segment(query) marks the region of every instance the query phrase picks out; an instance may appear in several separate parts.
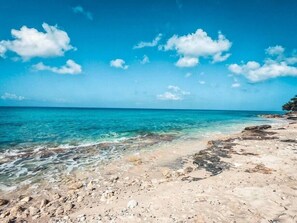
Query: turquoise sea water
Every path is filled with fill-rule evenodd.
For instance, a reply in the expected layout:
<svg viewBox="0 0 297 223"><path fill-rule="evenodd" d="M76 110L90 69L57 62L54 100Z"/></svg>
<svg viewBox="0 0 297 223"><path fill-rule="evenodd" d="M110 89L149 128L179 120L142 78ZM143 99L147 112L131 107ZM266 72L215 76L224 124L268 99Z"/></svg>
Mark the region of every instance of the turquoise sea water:
<svg viewBox="0 0 297 223"><path fill-rule="evenodd" d="M191 137L201 137L213 133L233 131L239 126L246 124L260 124L268 121L257 116L268 112L238 111L179 110L122 109L99 109L77 108L29 108L1 107L0 112L0 185L2 190L24 183L28 183L43 177L56 175L63 171L70 171L77 168L82 168L86 165L96 165L101 162L106 162L110 159L116 158L127 152L136 151L160 143Z"/></svg>

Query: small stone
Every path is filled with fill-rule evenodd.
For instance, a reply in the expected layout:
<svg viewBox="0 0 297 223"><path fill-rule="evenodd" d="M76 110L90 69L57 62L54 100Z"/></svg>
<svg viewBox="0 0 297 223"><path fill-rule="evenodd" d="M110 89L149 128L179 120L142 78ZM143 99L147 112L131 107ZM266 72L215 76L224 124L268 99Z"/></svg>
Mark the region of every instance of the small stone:
<svg viewBox="0 0 297 223"><path fill-rule="evenodd" d="M0 198L0 206L1 206L5 205L9 203L9 200L3 199Z"/></svg>
<svg viewBox="0 0 297 223"><path fill-rule="evenodd" d="M70 190L75 190L79 189L83 187L83 183L79 182L77 182L72 184L68 187L69 189Z"/></svg>
<svg viewBox="0 0 297 223"><path fill-rule="evenodd" d="M54 194L52 198L55 200L58 200L61 196L61 195L57 193L55 194Z"/></svg>
<svg viewBox="0 0 297 223"><path fill-rule="evenodd" d="M119 177L117 176L113 176L110 178L110 182L114 183L118 181L119 179Z"/></svg>
<svg viewBox="0 0 297 223"><path fill-rule="evenodd" d="M83 201L83 196L78 196L77 201L79 203Z"/></svg>
<svg viewBox="0 0 297 223"><path fill-rule="evenodd" d="M74 206L75 205L71 203L67 203L64 207L65 211L70 211Z"/></svg>
<svg viewBox="0 0 297 223"><path fill-rule="evenodd" d="M138 205L138 202L134 200L130 200L127 204L127 208L133 209L134 208Z"/></svg>
<svg viewBox="0 0 297 223"><path fill-rule="evenodd" d="M90 181L87 185L86 189L89 190L95 190L95 187L92 181Z"/></svg>
<svg viewBox="0 0 297 223"><path fill-rule="evenodd" d="M165 178L170 178L172 175L169 170L164 170L163 169L162 174Z"/></svg>
<svg viewBox="0 0 297 223"><path fill-rule="evenodd" d="M29 208L29 213L32 217L33 216L39 213L41 211L37 208L32 206L30 207Z"/></svg>
<svg viewBox="0 0 297 223"><path fill-rule="evenodd" d="M10 215L12 216L16 216L23 211L23 208L21 206L17 205L13 207L12 207L10 211Z"/></svg>
<svg viewBox="0 0 297 223"><path fill-rule="evenodd" d="M29 196L26 197L23 198L23 200L22 198L20 202L25 203L26 203L32 200L33 198Z"/></svg>
<svg viewBox="0 0 297 223"><path fill-rule="evenodd" d="M103 193L101 196L101 200L100 198L101 201L105 201L109 199L114 196L114 191L112 190L107 190L104 192Z"/></svg>
<svg viewBox="0 0 297 223"><path fill-rule="evenodd" d="M57 208L55 213L56 215L60 215L64 213L64 211L63 206L62 208L61 206Z"/></svg>
<svg viewBox="0 0 297 223"><path fill-rule="evenodd" d="M193 171L193 168L189 166L187 168L186 166L183 170L184 173L189 173Z"/></svg>

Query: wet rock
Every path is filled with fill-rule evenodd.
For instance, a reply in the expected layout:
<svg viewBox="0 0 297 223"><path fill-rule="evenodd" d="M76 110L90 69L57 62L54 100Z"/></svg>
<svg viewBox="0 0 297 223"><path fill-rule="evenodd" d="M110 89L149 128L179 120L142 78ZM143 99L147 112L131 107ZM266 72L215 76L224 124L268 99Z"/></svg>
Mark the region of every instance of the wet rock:
<svg viewBox="0 0 297 223"><path fill-rule="evenodd" d="M242 133L241 137L238 139L245 140L263 140L278 139L278 137L271 136L277 134L274 132L263 131L272 127L269 125L261 125L259 126L254 126L246 127Z"/></svg>
<svg viewBox="0 0 297 223"><path fill-rule="evenodd" d="M230 158L232 153L235 151L231 148L237 143L233 143L235 139L231 139L223 140L213 140L208 142L208 148L200 151L193 156L194 161L192 163L197 165L199 169L204 169L209 172L213 175L216 175L220 173L225 170L230 168L231 164L221 160L221 158Z"/></svg>
<svg viewBox="0 0 297 223"><path fill-rule="evenodd" d="M127 204L127 208L131 209L135 208L138 204L139 203L135 200L130 200Z"/></svg>
<svg viewBox="0 0 297 223"><path fill-rule="evenodd" d="M1 199L0 197L0 206L1 206L5 205L9 203L9 200L5 199Z"/></svg>
<svg viewBox="0 0 297 223"><path fill-rule="evenodd" d="M271 128L271 125L260 125L258 126L250 126L245 128L244 130L263 130Z"/></svg>
<svg viewBox="0 0 297 223"><path fill-rule="evenodd" d="M67 188L70 190L77 190L83 187L83 183L81 182L77 182L72 184Z"/></svg>

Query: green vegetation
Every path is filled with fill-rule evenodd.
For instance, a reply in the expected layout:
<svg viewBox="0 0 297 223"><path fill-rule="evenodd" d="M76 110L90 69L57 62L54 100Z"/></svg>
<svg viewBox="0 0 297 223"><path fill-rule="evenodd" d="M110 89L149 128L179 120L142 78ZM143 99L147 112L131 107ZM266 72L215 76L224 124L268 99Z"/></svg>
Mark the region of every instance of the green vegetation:
<svg viewBox="0 0 297 223"><path fill-rule="evenodd" d="M282 106L282 109L288 111L297 111L297 95L294 97L288 102Z"/></svg>

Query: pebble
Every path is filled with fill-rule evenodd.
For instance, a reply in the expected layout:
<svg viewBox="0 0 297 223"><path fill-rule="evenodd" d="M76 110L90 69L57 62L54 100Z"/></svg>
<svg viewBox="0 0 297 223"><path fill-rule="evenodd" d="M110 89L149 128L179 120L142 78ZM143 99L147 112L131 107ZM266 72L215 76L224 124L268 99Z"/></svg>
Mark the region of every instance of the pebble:
<svg viewBox="0 0 297 223"><path fill-rule="evenodd" d="M32 206L30 207L29 208L29 213L32 217L33 216L39 213L41 211L39 209L33 206Z"/></svg>
<svg viewBox="0 0 297 223"><path fill-rule="evenodd" d="M25 203L26 203L32 200L33 198L29 196L26 197L23 198L23 200L22 198L20 202Z"/></svg>
<svg viewBox="0 0 297 223"><path fill-rule="evenodd" d="M138 202L135 200L130 200L127 204L127 208L133 209L134 208L138 205Z"/></svg>
<svg viewBox="0 0 297 223"><path fill-rule="evenodd" d="M68 187L69 189L70 190L75 190L79 189L83 187L83 183L81 182L77 182L72 184Z"/></svg>

